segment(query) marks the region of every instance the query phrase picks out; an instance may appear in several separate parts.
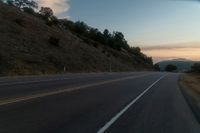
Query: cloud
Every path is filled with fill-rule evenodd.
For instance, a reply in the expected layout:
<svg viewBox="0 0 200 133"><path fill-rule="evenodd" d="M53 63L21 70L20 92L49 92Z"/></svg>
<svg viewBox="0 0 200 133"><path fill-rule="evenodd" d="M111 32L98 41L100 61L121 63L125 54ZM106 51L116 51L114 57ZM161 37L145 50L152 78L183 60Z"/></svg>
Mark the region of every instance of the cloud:
<svg viewBox="0 0 200 133"><path fill-rule="evenodd" d="M58 16L61 14L67 14L68 10L69 12L70 7L69 0L37 0L39 5L39 7L49 7L53 10L55 15ZM67 15L66 16L67 18Z"/></svg>
<svg viewBox="0 0 200 133"><path fill-rule="evenodd" d="M164 60L167 60L179 58L184 58L197 61L200 61L200 42L186 42L184 43L179 43L167 44L155 45L147 46L142 48L142 51L149 56L153 57L154 63Z"/></svg>
<svg viewBox="0 0 200 133"><path fill-rule="evenodd" d="M141 49L145 51L158 50L170 50L177 49L192 48L200 48L200 42L188 42L186 43L181 43L167 44L158 45L150 46L146 46Z"/></svg>

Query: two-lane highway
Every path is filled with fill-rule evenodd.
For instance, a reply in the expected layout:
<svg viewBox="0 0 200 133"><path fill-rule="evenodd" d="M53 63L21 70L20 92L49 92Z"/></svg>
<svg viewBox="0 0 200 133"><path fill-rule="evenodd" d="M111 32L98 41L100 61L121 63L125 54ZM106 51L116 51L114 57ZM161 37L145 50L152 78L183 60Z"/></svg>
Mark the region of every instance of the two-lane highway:
<svg viewBox="0 0 200 133"><path fill-rule="evenodd" d="M179 74L173 74L146 72L140 73L126 73L82 74L59 75L55 76L31 77L5 78L0 78L0 133L96 133L110 132L125 133L200 133L200 126L189 107L180 90L178 84L178 78Z"/></svg>

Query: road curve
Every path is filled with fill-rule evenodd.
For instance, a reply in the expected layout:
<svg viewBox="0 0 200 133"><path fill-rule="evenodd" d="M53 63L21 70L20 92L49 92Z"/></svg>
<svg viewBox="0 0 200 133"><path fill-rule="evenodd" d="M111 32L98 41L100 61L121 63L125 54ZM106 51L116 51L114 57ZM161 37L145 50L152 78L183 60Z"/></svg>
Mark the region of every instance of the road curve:
<svg viewBox="0 0 200 133"><path fill-rule="evenodd" d="M82 133L137 133L200 133L200 126L189 107L180 90L178 84L178 80L179 74L147 72L142 72L140 73L120 73L88 74L77 74L49 76L45 76L6 78L0 78L0 133Z"/></svg>

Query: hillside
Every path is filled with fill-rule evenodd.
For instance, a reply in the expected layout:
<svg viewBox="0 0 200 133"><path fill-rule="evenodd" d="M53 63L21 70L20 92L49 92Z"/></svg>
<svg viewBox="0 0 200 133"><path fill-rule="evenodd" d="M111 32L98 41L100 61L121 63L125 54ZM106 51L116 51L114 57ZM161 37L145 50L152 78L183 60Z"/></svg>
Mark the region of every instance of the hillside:
<svg viewBox="0 0 200 133"><path fill-rule="evenodd" d="M38 16L29 14L21 11L15 7L11 6L8 6L4 4L0 4L0 75L17 75L38 74L61 73L63 72L65 67L65 72L104 72L112 70L113 71L130 71L147 70L152 69L152 65L151 61L147 62L145 60L150 58L139 52L139 57L138 54L134 54L127 50L123 49L114 49L108 46L93 40L89 38L84 38L68 30L56 25L51 26L47 25L45 21Z"/></svg>
<svg viewBox="0 0 200 133"><path fill-rule="evenodd" d="M177 71L179 72L183 72L191 70L191 66L195 63L197 62L189 60L183 59L173 59L175 60L170 60L164 61L157 63L160 67L162 72L163 71L164 71L167 65L171 64L177 66Z"/></svg>

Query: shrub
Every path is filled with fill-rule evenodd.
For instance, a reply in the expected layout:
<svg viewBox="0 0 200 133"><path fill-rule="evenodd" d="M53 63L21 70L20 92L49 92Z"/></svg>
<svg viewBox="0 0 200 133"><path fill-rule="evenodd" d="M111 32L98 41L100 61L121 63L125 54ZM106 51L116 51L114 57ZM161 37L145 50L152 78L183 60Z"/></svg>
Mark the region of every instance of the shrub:
<svg viewBox="0 0 200 133"><path fill-rule="evenodd" d="M59 47L59 45L60 39L55 37L50 37L48 41L51 45L53 45L57 47Z"/></svg>
<svg viewBox="0 0 200 133"><path fill-rule="evenodd" d="M96 48L98 48L98 44L97 43L93 43L93 46Z"/></svg>
<svg viewBox="0 0 200 133"><path fill-rule="evenodd" d="M195 63L192 67L192 69L191 67L192 72L200 73L200 63Z"/></svg>
<svg viewBox="0 0 200 133"><path fill-rule="evenodd" d="M23 11L29 14L33 14L31 15L35 14L35 12L32 8L26 7L25 8L24 6Z"/></svg>
<svg viewBox="0 0 200 133"><path fill-rule="evenodd" d="M45 20L46 24L46 25L50 26L50 27L54 25L58 25L59 21L58 20L54 15L51 19L47 19Z"/></svg>
<svg viewBox="0 0 200 133"><path fill-rule="evenodd" d="M45 21L46 25L47 25L51 27L53 24L53 22L48 20Z"/></svg>
<svg viewBox="0 0 200 133"><path fill-rule="evenodd" d="M51 19L51 20L54 25L58 25L59 21L57 18L58 17L53 16Z"/></svg>
<svg viewBox="0 0 200 133"><path fill-rule="evenodd" d="M18 18L14 20L14 22L21 26L23 26L23 22L24 20L20 18Z"/></svg>
<svg viewBox="0 0 200 133"><path fill-rule="evenodd" d="M160 71L161 70L159 65L157 63L156 65L155 63L154 68L156 71Z"/></svg>
<svg viewBox="0 0 200 133"><path fill-rule="evenodd" d="M53 10L51 8L47 7L41 7L40 11L38 12L45 18L43 19L50 20L51 20L51 19L54 15Z"/></svg>
<svg viewBox="0 0 200 133"><path fill-rule="evenodd" d="M173 72L173 71L177 70L177 67L174 65L170 64L166 66L165 71L169 72Z"/></svg>

